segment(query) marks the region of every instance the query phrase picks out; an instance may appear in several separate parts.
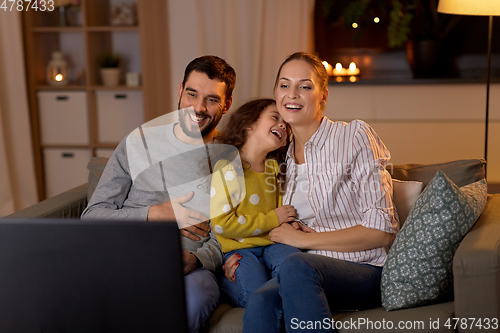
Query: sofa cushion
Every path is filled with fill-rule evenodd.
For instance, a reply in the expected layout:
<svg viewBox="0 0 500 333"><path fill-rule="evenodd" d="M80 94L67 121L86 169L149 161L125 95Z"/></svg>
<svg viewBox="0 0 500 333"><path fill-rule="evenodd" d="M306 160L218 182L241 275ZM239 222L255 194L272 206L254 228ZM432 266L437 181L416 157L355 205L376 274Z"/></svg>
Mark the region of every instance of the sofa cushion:
<svg viewBox="0 0 500 333"><path fill-rule="evenodd" d="M393 189L393 200L398 214L399 220L399 227L401 228L406 220L409 213L416 202L422 190L423 186L423 182L411 181L403 181L395 179L392 179Z"/></svg>
<svg viewBox="0 0 500 333"><path fill-rule="evenodd" d="M443 298L452 290L452 264L454 254L461 241L473 225L485 207L487 198L487 187L484 179L461 188L457 186L439 170L416 202L403 227L397 236L390 250L382 275L382 304L386 310L392 310L424 305Z"/></svg>
<svg viewBox="0 0 500 333"><path fill-rule="evenodd" d="M108 158L100 157L93 157L86 166L89 171L88 181L87 194L88 201L89 201L97 185L106 165L108 161Z"/></svg>
<svg viewBox="0 0 500 333"><path fill-rule="evenodd" d="M485 173L484 169L485 161L481 159L466 159L442 163L432 164L412 164L396 165L388 164L387 169L393 178L406 181L422 181L425 187L435 175L438 170L442 171L453 182L459 187L478 181L485 178Z"/></svg>
<svg viewBox="0 0 500 333"><path fill-rule="evenodd" d="M423 307L404 309L397 311L386 312L383 307L366 310L343 312L332 315L338 328L336 333L386 333L405 332L420 333L455 332L452 324L451 328L447 325L454 316L454 302L447 302L445 303L435 304Z"/></svg>

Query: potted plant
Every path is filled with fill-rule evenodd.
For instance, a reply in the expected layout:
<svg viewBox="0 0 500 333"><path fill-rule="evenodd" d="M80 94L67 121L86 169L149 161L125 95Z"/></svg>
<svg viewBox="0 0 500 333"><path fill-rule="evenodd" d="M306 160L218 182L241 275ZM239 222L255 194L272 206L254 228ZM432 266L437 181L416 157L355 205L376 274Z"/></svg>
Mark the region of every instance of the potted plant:
<svg viewBox="0 0 500 333"><path fill-rule="evenodd" d="M121 57L117 54L110 51L106 51L99 57L98 61L100 69L101 78L102 82L105 86L116 86L119 84L120 72L120 68L119 68L121 61Z"/></svg>
<svg viewBox="0 0 500 333"><path fill-rule="evenodd" d="M364 31L360 28L368 29L373 22L373 17L377 16L384 22L387 30L387 45L391 48L406 47L408 59L415 77L427 77L436 76L440 58L441 41L452 29L457 22L459 16L442 15L437 12L437 0L322 0L323 9L327 21L332 22L342 21L346 27L351 27L354 21L360 24L355 37L356 39Z"/></svg>
<svg viewBox="0 0 500 333"><path fill-rule="evenodd" d="M438 0L392 0L392 8L390 12L390 19L388 29L388 38L390 46L395 47L406 45L406 52L409 63L413 73L414 77L432 77L439 76L442 69L442 41L449 33L458 21L459 17L451 15L442 15L437 12Z"/></svg>

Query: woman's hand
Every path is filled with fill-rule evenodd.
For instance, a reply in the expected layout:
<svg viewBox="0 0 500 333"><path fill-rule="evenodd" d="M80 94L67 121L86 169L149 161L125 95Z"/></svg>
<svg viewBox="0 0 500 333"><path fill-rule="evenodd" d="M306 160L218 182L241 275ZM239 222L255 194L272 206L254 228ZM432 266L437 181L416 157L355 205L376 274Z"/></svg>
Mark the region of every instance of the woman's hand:
<svg viewBox="0 0 500 333"><path fill-rule="evenodd" d="M270 233L271 240L293 246L302 249L323 250L341 252L351 252L369 250L390 245L394 235L390 233L374 229L367 228L359 225L339 230L332 231L318 232L311 231L308 227L299 225L295 226L284 224L277 228L273 229Z"/></svg>
<svg viewBox="0 0 500 333"><path fill-rule="evenodd" d="M308 233L314 233L317 232L313 229L309 227L308 227L302 223L298 221L296 221L291 224L294 228L294 229L302 231Z"/></svg>
<svg viewBox="0 0 500 333"><path fill-rule="evenodd" d="M285 244L299 248L303 248L302 245L305 239L311 231L310 230L315 231L301 224L297 223L294 225L287 223L285 223L278 227L270 231L269 235L271 240L275 242Z"/></svg>
<svg viewBox="0 0 500 333"><path fill-rule="evenodd" d="M238 266L239 266L239 262L238 262L242 257L240 254L236 253L234 254L228 258L222 267L224 271L225 275L225 276L228 280L232 282L236 282L235 272Z"/></svg>

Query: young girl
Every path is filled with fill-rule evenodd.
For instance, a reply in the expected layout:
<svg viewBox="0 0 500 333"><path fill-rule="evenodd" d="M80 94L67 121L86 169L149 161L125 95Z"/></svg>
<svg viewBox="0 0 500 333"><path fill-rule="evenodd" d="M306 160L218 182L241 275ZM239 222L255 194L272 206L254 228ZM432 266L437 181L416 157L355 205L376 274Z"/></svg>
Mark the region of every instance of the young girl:
<svg viewBox="0 0 500 333"><path fill-rule="evenodd" d="M277 151L288 144L288 129L277 109L275 101L271 99L258 99L245 104L232 114L227 125L217 139L222 143L236 147L240 155L242 168L227 159L220 159L215 166L211 184L211 198L210 209L212 228L222 248L226 260L235 253L239 255L238 268L230 280L223 277L221 283L221 291L227 295L236 306L244 307L252 293L268 280L275 277L283 260L292 253L299 252L297 248L282 244L274 244L269 237L268 232L284 223L294 221L295 209L290 205L281 206L281 193L279 181L279 160Z"/></svg>

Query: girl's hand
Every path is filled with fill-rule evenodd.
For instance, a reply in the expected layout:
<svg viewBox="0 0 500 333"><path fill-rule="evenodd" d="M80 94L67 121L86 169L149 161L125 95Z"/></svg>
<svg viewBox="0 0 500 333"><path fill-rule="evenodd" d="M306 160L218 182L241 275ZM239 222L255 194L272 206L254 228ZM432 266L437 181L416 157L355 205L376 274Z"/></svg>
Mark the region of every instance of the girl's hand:
<svg viewBox="0 0 500 333"><path fill-rule="evenodd" d="M228 258L222 267L224 271L225 275L226 278L230 281L235 283L236 281L235 272L238 266L239 266L239 262L238 262L242 257L240 254L236 253L234 254Z"/></svg>
<svg viewBox="0 0 500 333"><path fill-rule="evenodd" d="M299 248L303 248L301 246L303 243L304 238L308 236L308 232L304 232L299 229L295 229L290 223L286 223L270 231L269 235L271 240L274 242L285 244Z"/></svg>
<svg viewBox="0 0 500 333"><path fill-rule="evenodd" d="M296 212L295 208L293 206L289 205L284 205L275 209L275 211L277 215L280 226L284 223L291 222L295 220Z"/></svg>

